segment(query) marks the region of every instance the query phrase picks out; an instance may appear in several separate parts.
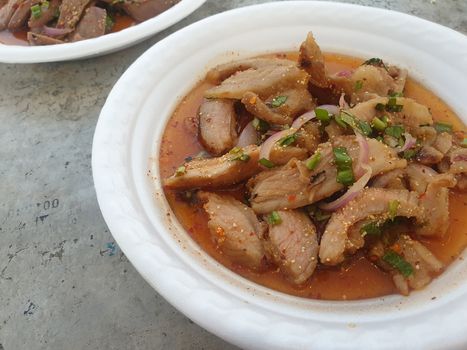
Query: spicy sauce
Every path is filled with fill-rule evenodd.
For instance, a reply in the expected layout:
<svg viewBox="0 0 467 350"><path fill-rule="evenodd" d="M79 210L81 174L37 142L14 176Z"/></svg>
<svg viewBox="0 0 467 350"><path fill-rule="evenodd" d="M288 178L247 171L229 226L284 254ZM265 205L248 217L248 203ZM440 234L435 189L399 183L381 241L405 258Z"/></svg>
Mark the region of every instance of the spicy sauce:
<svg viewBox="0 0 467 350"><path fill-rule="evenodd" d="M341 265L332 267L319 265L309 280L299 287L288 282L277 269L258 273L232 263L213 243L207 224L208 217L201 205L191 205L179 198L174 190L165 190L166 197L177 218L193 239L211 256L228 268L246 278L269 288L293 295L308 298L334 300L351 300L375 297L398 293L393 284L391 275L382 271L358 252ZM197 112L203 98L203 92L213 85L202 80L181 102L168 122L162 139L160 155L160 166L161 178L169 177L186 158L197 154L204 149L197 139ZM450 200L450 226L446 236L441 239L420 239L445 265L451 263L463 250L467 245L467 195L451 191ZM435 119L451 123L455 129L463 129L463 124L446 104L423 86L409 78L403 94L430 108ZM336 54L325 54L326 66L329 73L357 67L364 61L360 59ZM232 195L241 199L245 190L241 184L233 188L215 192ZM290 53L277 56L296 59L298 54Z"/></svg>

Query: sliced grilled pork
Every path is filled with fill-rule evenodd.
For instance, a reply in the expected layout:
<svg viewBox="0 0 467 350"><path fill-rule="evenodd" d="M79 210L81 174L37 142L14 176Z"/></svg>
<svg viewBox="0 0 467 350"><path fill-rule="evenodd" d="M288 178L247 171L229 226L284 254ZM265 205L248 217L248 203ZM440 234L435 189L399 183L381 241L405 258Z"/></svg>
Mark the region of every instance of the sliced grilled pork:
<svg viewBox="0 0 467 350"><path fill-rule="evenodd" d="M122 3L122 8L133 18L138 22L142 22L147 20L158 15L173 6L181 0L166 0L162 1L158 0L127 0Z"/></svg>
<svg viewBox="0 0 467 350"><path fill-rule="evenodd" d="M262 244L260 238L263 234L265 227L259 221L254 213L250 208L234 198L227 196L220 196L216 194L207 192L200 192L198 195L201 200L205 202L204 207L209 217L208 225L212 238L215 242L221 251L235 262L242 265L259 271L263 267L265 260L265 252Z"/></svg>
<svg viewBox="0 0 467 350"><path fill-rule="evenodd" d="M8 0L8 1L0 10L0 31L7 29L9 23L12 17L16 10L21 4L24 0Z"/></svg>
<svg viewBox="0 0 467 350"><path fill-rule="evenodd" d="M284 275L295 284L300 284L306 281L313 273L317 264L318 257L318 245L316 229L308 216L300 211L292 210L288 211L278 211L277 214L280 218L280 223L269 223L269 232L264 242L264 245L269 257L277 264Z"/></svg>
<svg viewBox="0 0 467 350"><path fill-rule="evenodd" d="M41 28L42 27L54 19L55 16L59 10L61 0L49 0L49 5L47 8L41 7L41 16L37 17L32 16L29 18L28 25L31 29Z"/></svg>
<svg viewBox="0 0 467 350"><path fill-rule="evenodd" d="M84 14L82 18L78 24L75 31L71 36L70 40L74 42L74 41L78 41L98 37L104 35L105 33L106 22L107 14L106 10L95 6L91 6L85 10Z"/></svg>
<svg viewBox="0 0 467 350"><path fill-rule="evenodd" d="M329 82L326 75L325 69L324 58L320 49L314 38L312 33L309 32L305 41L301 45L300 49L299 62L300 66L308 72L310 76L311 83L319 87L329 87Z"/></svg>
<svg viewBox="0 0 467 350"><path fill-rule="evenodd" d="M34 2L35 3L37 2L35 1L27 0L23 0L16 9L12 15L8 24L8 30L14 31L19 29L22 28L28 19L31 10L30 9Z"/></svg>
<svg viewBox="0 0 467 350"><path fill-rule="evenodd" d="M64 43L64 41L47 36L42 34L30 32L27 33L27 38L30 44L33 45L51 45Z"/></svg>
<svg viewBox="0 0 467 350"><path fill-rule="evenodd" d="M81 18L85 9L91 0L63 0L60 6L60 14L57 23L57 28L75 28L77 24Z"/></svg>

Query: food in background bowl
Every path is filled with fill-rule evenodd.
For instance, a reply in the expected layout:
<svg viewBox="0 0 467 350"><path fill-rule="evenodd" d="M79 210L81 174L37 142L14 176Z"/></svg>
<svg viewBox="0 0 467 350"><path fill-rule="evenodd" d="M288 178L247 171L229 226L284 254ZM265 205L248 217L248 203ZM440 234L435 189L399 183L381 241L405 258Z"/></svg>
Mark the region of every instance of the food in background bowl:
<svg viewBox="0 0 467 350"><path fill-rule="evenodd" d="M100 1L78 0L9 0L0 2L0 42L6 44L50 45L95 38L111 32L120 30L137 23L142 22L158 15L181 0L104 0Z"/></svg>
<svg viewBox="0 0 467 350"><path fill-rule="evenodd" d="M364 61L336 54L323 54L310 33L298 53L286 53L237 61L219 66L209 71L205 79L182 102L167 125L162 143L160 163L167 198L179 220L198 243L217 260L234 271L254 281L280 291L309 298L338 299L358 299L390 294L396 292L406 295L413 289L423 288L461 252L467 243L462 227L466 224L462 211L466 201L467 142L462 124L445 104L421 85L409 79L406 70L388 64L378 57Z"/></svg>

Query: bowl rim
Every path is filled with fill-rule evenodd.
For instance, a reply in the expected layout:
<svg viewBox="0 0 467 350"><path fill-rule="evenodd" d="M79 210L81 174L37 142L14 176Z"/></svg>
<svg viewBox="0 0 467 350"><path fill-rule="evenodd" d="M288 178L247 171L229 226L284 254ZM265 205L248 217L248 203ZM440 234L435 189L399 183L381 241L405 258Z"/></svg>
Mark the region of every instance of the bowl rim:
<svg viewBox="0 0 467 350"><path fill-rule="evenodd" d="M29 46L2 44L0 42L0 62L5 63L17 63L21 64L54 62L65 61L90 57L98 56L125 48L135 44L173 25L193 12L202 5L207 0L181 0L180 2L158 15L145 21L117 32L106 34L99 37L71 43L66 43L58 45L40 46Z"/></svg>
<svg viewBox="0 0 467 350"><path fill-rule="evenodd" d="M147 241L156 252L165 265L170 260L169 267L183 278L186 285L193 282L185 272L196 273L199 280L191 291L184 290L184 284L166 280L164 276L155 277L148 272L147 265L151 259L143 253L142 242L130 241L135 237L129 237L127 221L131 219L133 225L145 230L140 220L147 222L147 215L137 215L142 206L133 193L124 198L120 195L115 196L115 191L128 191L129 184L132 191L137 192L131 183L133 174L111 174L113 164L122 167L122 162L128 162L134 155L131 150L119 149L112 139L117 135L120 141L131 139L131 131L116 132L112 125L118 122L116 107L122 110L134 109L135 116L142 112L140 104L125 99L125 87L129 84L142 84L142 78L135 79L136 73L148 65L152 57L167 50L176 42L199 33L208 26L225 25L243 16L247 17L253 13L287 13L291 8L333 13L340 11L343 15L358 14L374 15L376 20L382 16L411 26L413 32L420 25L420 30L429 34L440 33L445 45L457 44L456 50L467 52L466 36L437 24L408 15L392 11L339 3L294 1L262 4L236 9L204 19L177 32L156 44L144 54L131 66L114 87L100 115L94 138L92 163L94 180L100 208L109 227L117 242L141 275L174 306L203 327L223 338L242 347L265 348L298 348L312 345L321 348L344 348L358 344L383 348L396 346L394 342L383 345L374 341L388 338L392 332L404 332L398 324L387 319L378 318L358 319L358 322L337 322L342 315L335 315L334 319L321 320L317 311L311 318L316 317L304 326L296 322L303 321L295 315L271 311L270 304L258 302L259 296L248 297L233 293L224 298L211 289L203 289L206 283L211 286L212 282L206 275L197 271L185 261L181 261L184 271L177 270L170 256L162 250L170 245L167 240ZM404 333L397 345L403 347L416 344L420 346L431 339L432 327L410 328L413 334ZM467 317L455 313L459 295L455 295L442 301L436 300L433 307L444 308L443 315L437 315L437 327L446 323L445 313L449 311L449 316L458 321L465 321ZM467 343L466 335L458 333L456 337L441 342L437 339L439 346L461 347ZM408 315L400 315L398 320L422 322L427 316L425 311ZM268 330L274 329L274 343L257 336L264 331L264 322L268 322ZM459 60L456 66L466 80L467 60ZM115 197L124 200L125 214L114 202ZM115 159L109 159L109 149L123 153ZM209 294L213 301L201 300L204 294ZM314 335L315 339L304 338L303 334ZM150 93L145 93L139 100L149 97ZM168 224L159 217L162 226ZM163 227L156 227L157 230L168 231ZM172 292L174 286L180 290L176 293ZM231 317L226 317L226 309L230 312ZM323 302L330 307L334 307L332 303ZM348 343L355 338L358 342ZM460 110L459 103L454 110ZM261 287L254 292L261 293ZM133 215L128 217L128 209ZM245 325L251 328L245 331ZM381 298L386 301L392 298ZM348 305L359 305L355 302ZM161 114L168 113L165 109ZM432 346L437 344L427 343Z"/></svg>

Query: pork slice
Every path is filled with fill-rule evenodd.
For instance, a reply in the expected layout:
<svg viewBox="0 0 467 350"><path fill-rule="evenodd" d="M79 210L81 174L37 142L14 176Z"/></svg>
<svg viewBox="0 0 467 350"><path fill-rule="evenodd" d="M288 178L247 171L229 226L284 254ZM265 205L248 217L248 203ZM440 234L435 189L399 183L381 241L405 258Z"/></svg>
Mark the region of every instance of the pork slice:
<svg viewBox="0 0 467 350"><path fill-rule="evenodd" d="M310 76L310 82L316 86L324 88L329 86L329 82L327 76L326 77L324 58L320 48L316 42L311 32L309 32L305 41L301 44L300 49L299 62L300 66L308 72Z"/></svg>
<svg viewBox="0 0 467 350"><path fill-rule="evenodd" d="M61 4L59 9L60 13L57 23L57 28L70 28L74 29L81 18L86 7L87 7L91 0L63 0Z"/></svg>
<svg viewBox="0 0 467 350"><path fill-rule="evenodd" d="M60 44L64 43L64 41L47 36L42 34L30 32L27 33L27 38L30 44L33 45L49 45Z"/></svg>
<svg viewBox="0 0 467 350"><path fill-rule="evenodd" d="M444 155L446 155L451 148L453 144L453 140L452 135L446 132L442 132L436 136L436 138L432 145L433 147Z"/></svg>
<svg viewBox="0 0 467 350"><path fill-rule="evenodd" d="M207 192L199 192L198 197L205 202L204 207L209 217L208 225L212 238L222 252L237 263L255 270L259 270L264 266L265 258L265 252L260 239L264 232L264 227L259 221L254 213L250 208L239 201L229 196L220 196L216 194Z"/></svg>
<svg viewBox="0 0 467 350"><path fill-rule="evenodd" d="M411 217L419 217L420 215L418 196L417 192L410 192L406 190L389 190L377 188L366 188L353 200L333 213L327 225L321 240L319 255L321 263L328 265L336 265L343 261L347 252L353 252L361 247L355 247L349 239L349 230L356 224L363 220L369 219L383 222L389 218L389 202L396 201L399 203L396 210L396 216Z"/></svg>
<svg viewBox="0 0 467 350"><path fill-rule="evenodd" d="M254 211L258 213L267 213L274 210L298 208L322 200L343 189L343 185L336 181L337 169L333 161L333 147L345 146L353 162L354 172L358 161L359 147L355 136L341 136L335 138L332 143L328 142L319 145L317 150L321 155L321 159L314 171L309 171L302 162L292 161L284 167L260 174L249 181L249 187L251 191L251 204ZM405 168L407 164L406 160L398 158L394 150L375 139L367 139L369 146L369 165L372 170L372 176L379 175L394 169Z"/></svg>
<svg viewBox="0 0 467 350"><path fill-rule="evenodd" d="M252 58L250 59L246 59L238 60L217 66L209 71L206 76L206 78L210 83L218 84L235 73L239 71L244 71L250 69L257 69L262 68L266 66L296 66L296 62L289 60L285 59L273 58Z"/></svg>
<svg viewBox="0 0 467 350"><path fill-rule="evenodd" d="M7 4L8 0L0 0L0 9Z"/></svg>
<svg viewBox="0 0 467 350"><path fill-rule="evenodd" d="M404 182L405 174L405 169L398 168L383 174L375 177L371 183L371 187L379 188L394 189L406 189L405 180Z"/></svg>
<svg viewBox="0 0 467 350"><path fill-rule="evenodd" d="M238 136L236 130L236 116L234 106L234 101L223 99L205 99L200 107L199 114L199 137L200 141L208 152L216 156L220 155L233 148L237 140Z"/></svg>
<svg viewBox="0 0 467 350"><path fill-rule="evenodd" d="M297 144L301 147L305 149L311 154L315 152L318 146L321 142L321 136L320 127L318 123L309 122L302 126L302 127L297 134Z"/></svg>
<svg viewBox="0 0 467 350"><path fill-rule="evenodd" d="M243 181L263 170L258 162L259 158L259 147L255 145L251 145L243 148L233 154L228 153L220 157L204 159L194 159L184 164L185 172L179 172L164 180L164 185L168 188L180 189L201 188L213 188L233 185ZM295 147L275 148L271 151L270 160L277 165L282 165L288 162L293 158L305 158L307 155L305 150ZM248 156L248 160L244 160L236 159L242 154Z"/></svg>
<svg viewBox="0 0 467 350"><path fill-rule="evenodd" d="M27 0L20 2L19 5L14 12L11 17L7 27L9 31L14 31L19 29L23 27L27 20L30 14L30 9L33 4L34 3L30 0Z"/></svg>
<svg viewBox="0 0 467 350"><path fill-rule="evenodd" d="M278 113L274 109L269 107L258 95L252 92L246 92L243 96L241 100L247 111L256 117L267 122L271 124L282 125L290 125L293 121L292 117Z"/></svg>
<svg viewBox="0 0 467 350"><path fill-rule="evenodd" d="M219 85L205 91L205 97L210 98L227 98L241 100L244 95L248 92L252 92L258 95L261 99L265 99L279 91L284 91L295 88L302 89L307 87L309 77L306 72L294 66L266 66L256 69L249 69L244 71L240 71L225 80Z"/></svg>
<svg viewBox="0 0 467 350"><path fill-rule="evenodd" d="M264 241L264 246L268 255L279 267L282 273L291 281L296 284L300 284L306 281L313 273L317 265L318 243L316 229L308 216L300 211L292 210L288 211L278 211L277 213L282 221L278 224L269 223L269 231Z"/></svg>
<svg viewBox="0 0 467 350"><path fill-rule="evenodd" d="M456 146L451 149L449 153L450 163L450 167L449 172L453 174L463 174L467 173L467 148L461 148Z"/></svg>
<svg viewBox="0 0 467 350"><path fill-rule="evenodd" d="M8 0L8 1L0 10L0 31L7 29L9 23L14 13L24 0Z"/></svg>
<svg viewBox="0 0 467 350"><path fill-rule="evenodd" d="M75 31L70 35L70 40L73 42L97 37L101 36L105 34L106 20L107 16L107 12L105 9L94 6L91 6L85 10L84 14L82 18L79 22L77 26Z"/></svg>
<svg viewBox="0 0 467 350"><path fill-rule="evenodd" d="M123 2L122 7L127 14L136 20L136 21L141 22L145 21L158 15L165 11L179 2L181 0L127 0Z"/></svg>
<svg viewBox="0 0 467 350"><path fill-rule="evenodd" d="M48 8L41 8L41 16L40 16L36 18L32 16L29 19L28 23L28 27L32 29L40 28L42 27L54 19L56 14L59 9L60 5L60 0L49 0L49 4Z"/></svg>

